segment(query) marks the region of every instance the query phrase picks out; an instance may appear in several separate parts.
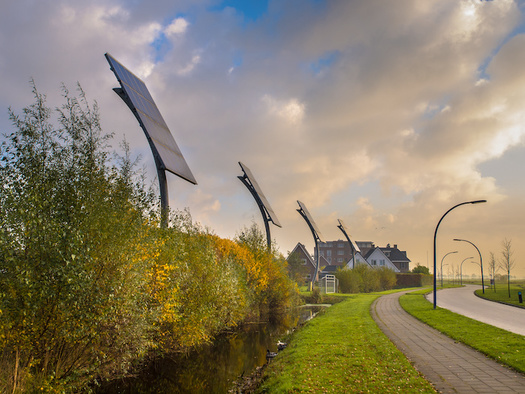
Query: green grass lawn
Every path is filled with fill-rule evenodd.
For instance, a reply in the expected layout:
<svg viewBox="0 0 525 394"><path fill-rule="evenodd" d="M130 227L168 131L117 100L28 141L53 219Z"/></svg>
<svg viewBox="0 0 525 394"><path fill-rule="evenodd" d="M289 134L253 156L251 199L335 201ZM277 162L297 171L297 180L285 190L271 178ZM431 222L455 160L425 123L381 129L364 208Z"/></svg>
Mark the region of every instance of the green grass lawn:
<svg viewBox="0 0 525 394"><path fill-rule="evenodd" d="M428 289L404 295L400 298L401 306L409 313L418 319L442 332L452 338L464 343L488 356L521 372L525 373L525 341L523 336L509 332L493 326L488 325L441 308L433 309L433 304L427 301L423 295Z"/></svg>
<svg viewBox="0 0 525 394"><path fill-rule="evenodd" d="M508 288L506 283L497 283L495 289L491 288L486 288L484 295L481 290L476 290L476 295L491 300L514 305L525 308L525 303L519 303L518 291L522 293L522 298L525 299L525 282L510 282L510 298L509 295Z"/></svg>
<svg viewBox="0 0 525 394"><path fill-rule="evenodd" d="M345 300L330 307L325 312L309 322L292 336L287 348L271 361L265 372L264 381L258 390L262 393L352 393L356 392L363 393L436 393L433 388L411 365L405 357L380 330L370 315L370 307L373 301L383 293L346 295Z"/></svg>

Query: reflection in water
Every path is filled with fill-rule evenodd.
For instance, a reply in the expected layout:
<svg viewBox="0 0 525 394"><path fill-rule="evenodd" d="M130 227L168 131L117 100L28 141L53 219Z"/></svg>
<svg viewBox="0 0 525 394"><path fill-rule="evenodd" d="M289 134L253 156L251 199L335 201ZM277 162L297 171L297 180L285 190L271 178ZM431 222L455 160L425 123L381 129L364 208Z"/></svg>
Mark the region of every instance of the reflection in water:
<svg viewBox="0 0 525 394"><path fill-rule="evenodd" d="M258 366L263 365L266 361L266 352L268 348L273 352L277 351L276 342L287 334L299 324L312 318L318 311L319 307L302 307L282 316L274 323L267 323L247 324L237 329L233 332L223 334L216 338L213 344L203 346L187 354L173 354L154 361L152 365L135 377L115 381L103 386L99 393L226 393L233 383L241 374L248 375Z"/></svg>

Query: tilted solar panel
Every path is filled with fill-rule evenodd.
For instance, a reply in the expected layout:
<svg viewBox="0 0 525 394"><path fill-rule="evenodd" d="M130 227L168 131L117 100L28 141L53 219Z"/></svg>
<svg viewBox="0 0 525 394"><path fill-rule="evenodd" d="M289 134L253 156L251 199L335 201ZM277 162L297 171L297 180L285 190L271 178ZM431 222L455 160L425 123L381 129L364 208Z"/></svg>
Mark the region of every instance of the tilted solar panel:
<svg viewBox="0 0 525 394"><path fill-rule="evenodd" d="M247 166L240 162L239 163L246 176L255 190L271 220L277 227L282 227L280 223L265 196L260 187L256 181L255 178L250 170Z"/></svg>
<svg viewBox="0 0 525 394"><path fill-rule="evenodd" d="M353 248L355 252L360 252L360 250L356 243L351 239L347 229L342 219L338 219L339 225L340 223L340 228L348 239L349 239Z"/></svg>
<svg viewBox="0 0 525 394"><path fill-rule="evenodd" d="M146 136L154 154L156 153L160 162L161 168L181 177L186 180L196 185L197 183L169 129L149 92L144 82L136 76L110 55L106 52L105 56L110 66L121 86L123 92L118 92L124 99L137 118Z"/></svg>
<svg viewBox="0 0 525 394"><path fill-rule="evenodd" d="M308 220L315 232L316 232L320 242L325 242L322 235L313 218L307 209L305 205L301 201L297 200L298 204Z"/></svg>

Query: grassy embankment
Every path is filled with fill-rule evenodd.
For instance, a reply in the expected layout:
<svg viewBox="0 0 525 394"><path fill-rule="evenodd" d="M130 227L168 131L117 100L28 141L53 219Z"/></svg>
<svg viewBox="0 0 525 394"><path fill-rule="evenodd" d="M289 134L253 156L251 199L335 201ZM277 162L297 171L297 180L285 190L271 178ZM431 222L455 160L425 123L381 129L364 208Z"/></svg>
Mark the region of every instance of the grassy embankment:
<svg viewBox="0 0 525 394"><path fill-rule="evenodd" d="M380 330L370 315L370 305L378 297L389 292L363 294L341 295L345 300L330 307L321 315L315 318L294 334L287 348L271 362L265 372L265 378L258 392L284 393L293 392L313 392L317 393L330 392L340 393L349 392L363 392L381 393L396 392L413 393L418 392L435 393L433 387L415 370L404 356Z"/></svg>
<svg viewBox="0 0 525 394"><path fill-rule="evenodd" d="M525 374L525 342L522 336L501 329L440 308L433 310L433 304L427 301L424 296L428 289L404 295L400 298L401 306L409 313L418 319L442 332L455 340L462 342L501 363L509 366Z"/></svg>
<svg viewBox="0 0 525 394"><path fill-rule="evenodd" d="M519 303L519 299L518 292L522 292L522 298L525 298L525 281L519 282L510 282L510 298L508 288L506 283L497 284L495 290L492 288L486 288L484 293L480 290L476 290L476 295L490 300L513 305L525 308L525 303Z"/></svg>

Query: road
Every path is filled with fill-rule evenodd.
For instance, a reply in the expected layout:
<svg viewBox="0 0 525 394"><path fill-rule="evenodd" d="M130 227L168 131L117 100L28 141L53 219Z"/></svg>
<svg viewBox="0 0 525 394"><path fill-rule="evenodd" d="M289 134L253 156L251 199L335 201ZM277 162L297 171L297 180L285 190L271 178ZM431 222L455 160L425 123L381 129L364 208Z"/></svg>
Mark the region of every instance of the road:
<svg viewBox="0 0 525 394"><path fill-rule="evenodd" d="M525 309L509 306L494 302L482 299L474 295L474 291L482 286L470 285L466 285L465 287L440 290L437 293L437 304L438 306L479 321L525 336ZM433 292L426 296L430 302L433 302ZM488 289L484 291L492 291Z"/></svg>

